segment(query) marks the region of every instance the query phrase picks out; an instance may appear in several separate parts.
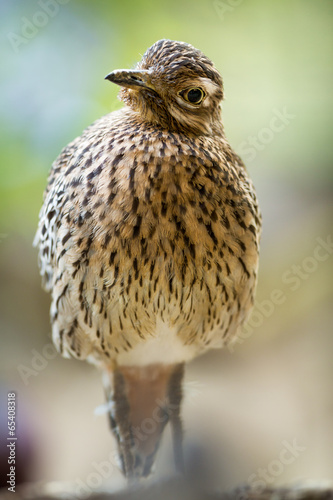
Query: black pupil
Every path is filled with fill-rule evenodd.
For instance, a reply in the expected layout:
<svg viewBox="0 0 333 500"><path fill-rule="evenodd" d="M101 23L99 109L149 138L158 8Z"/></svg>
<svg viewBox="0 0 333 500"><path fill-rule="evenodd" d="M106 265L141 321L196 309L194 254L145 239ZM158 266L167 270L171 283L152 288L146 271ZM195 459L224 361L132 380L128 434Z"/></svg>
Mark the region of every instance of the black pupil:
<svg viewBox="0 0 333 500"><path fill-rule="evenodd" d="M191 89L188 93L187 95L189 102L195 103L200 101L202 97L202 91L199 89Z"/></svg>

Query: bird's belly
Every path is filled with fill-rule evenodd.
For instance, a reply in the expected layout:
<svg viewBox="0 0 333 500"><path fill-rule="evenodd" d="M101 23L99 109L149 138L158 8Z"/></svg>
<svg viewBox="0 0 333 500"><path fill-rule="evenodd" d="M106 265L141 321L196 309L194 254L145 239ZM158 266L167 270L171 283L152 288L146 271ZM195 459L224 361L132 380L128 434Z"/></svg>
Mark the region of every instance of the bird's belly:
<svg viewBox="0 0 333 500"><path fill-rule="evenodd" d="M198 348L194 345L185 345L182 341L177 333L177 328L170 326L159 317L156 322L156 332L144 341L135 344L130 351L119 353L117 357L117 365L142 366L153 364L174 364L188 361L194 358L198 353Z"/></svg>
<svg viewBox="0 0 333 500"><path fill-rule="evenodd" d="M221 347L231 340L251 307L255 276L245 279L241 266L237 266L237 259L229 260L231 276L224 276L227 272L223 264L216 267L212 264L210 269L192 265L187 267L187 272L181 277L181 268L177 268L174 260L155 259L155 266L153 271L150 262L133 271L128 258L120 271L117 281L112 270L101 277L99 271L100 261L97 254L95 263L92 257L88 273L81 276L71 289L59 289L60 300L54 296L54 302L62 314L57 314L53 326L53 337L60 351L83 359L89 356L90 360L111 359L121 365L143 365L159 363L170 364L188 361L208 349Z"/></svg>
<svg viewBox="0 0 333 500"><path fill-rule="evenodd" d="M128 288L115 287L115 295L106 308L106 319L99 311L99 302L95 303L96 309L92 320L96 322L95 331L100 330L100 335L93 342L95 351L103 356L104 351L120 365L145 365L158 363L169 364L179 363L188 361L211 348L219 348L226 344L234 334L245 312L250 307L250 297L248 293L241 301L241 307L233 297L228 283L217 286L215 272L207 272L204 280L184 284L174 276L171 286L168 278L161 271L159 285L155 290L151 281L146 279L141 285L135 284Z"/></svg>

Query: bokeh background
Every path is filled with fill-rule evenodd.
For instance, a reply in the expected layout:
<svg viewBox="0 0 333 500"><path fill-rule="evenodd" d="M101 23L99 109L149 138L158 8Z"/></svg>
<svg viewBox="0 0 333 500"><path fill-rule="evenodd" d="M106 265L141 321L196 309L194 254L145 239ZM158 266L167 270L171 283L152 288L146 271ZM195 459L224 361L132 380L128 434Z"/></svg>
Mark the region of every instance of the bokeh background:
<svg viewBox="0 0 333 500"><path fill-rule="evenodd" d="M116 486L122 481L118 469L112 464L114 447L105 415L96 415L95 409L105 401L99 375L95 368L79 362L60 359L51 347L48 311L50 298L41 290L37 264L37 253L32 244L48 170L61 148L98 117L120 107L116 87L105 81L103 76L115 68L132 67L150 45L162 37L190 42L211 58L222 73L225 82L224 121L228 139L245 162L257 188L264 219L257 303L252 318L234 348L208 354L190 364L186 375L184 413L188 462L194 470L205 471L210 484L224 489L246 481L258 486L308 480L333 481L333 448L332 231L332 118L333 3L329 0L271 0L169 1L135 0L114 1L38 0L0 1L1 36L0 265L1 350L0 359L1 435L6 438L5 415L7 391L17 391L20 474L21 480L72 481L84 491L101 485ZM160 475L170 472L165 465L171 452L167 435L159 464ZM1 481L5 482L7 452L1 442Z"/></svg>

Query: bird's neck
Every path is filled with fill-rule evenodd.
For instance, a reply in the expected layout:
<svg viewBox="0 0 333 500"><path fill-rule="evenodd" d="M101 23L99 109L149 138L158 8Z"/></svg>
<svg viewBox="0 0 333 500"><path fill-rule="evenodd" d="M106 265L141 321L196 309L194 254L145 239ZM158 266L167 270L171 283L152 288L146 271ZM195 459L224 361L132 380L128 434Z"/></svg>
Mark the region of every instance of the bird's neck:
<svg viewBox="0 0 333 500"><path fill-rule="evenodd" d="M212 117L210 126L206 133L190 126L187 129L184 124L180 125L175 118L169 114L160 112L157 116L151 109L146 107L144 111L128 101L125 101L126 105L123 109L125 114L135 122L139 122L145 124L149 127L153 125L172 133L186 134L188 138L195 138L201 135L204 136L208 136L223 139L225 139L224 128L221 119L221 111L219 108Z"/></svg>

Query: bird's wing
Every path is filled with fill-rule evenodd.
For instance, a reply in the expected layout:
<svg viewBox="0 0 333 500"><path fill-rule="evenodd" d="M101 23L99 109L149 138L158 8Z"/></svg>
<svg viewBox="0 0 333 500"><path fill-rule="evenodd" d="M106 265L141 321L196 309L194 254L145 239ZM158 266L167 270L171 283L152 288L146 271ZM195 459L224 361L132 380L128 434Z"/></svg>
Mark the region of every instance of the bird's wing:
<svg viewBox="0 0 333 500"><path fill-rule="evenodd" d="M39 252L38 261L44 289L49 292L52 291L52 280L53 276L57 231L59 227L62 215L62 209L68 197L66 193L66 183L63 174L72 160L75 153L79 138L77 138L64 148L53 164L48 179L48 183L44 195L44 202L40 211L38 228L34 240L33 245L39 248Z"/></svg>
<svg viewBox="0 0 333 500"><path fill-rule="evenodd" d="M39 248L39 264L43 287L48 292L52 291L52 280L55 263L57 235L58 230L61 226L61 220L64 215L64 206L68 200L68 187L72 179L71 171L74 167L78 167L91 155L87 146L95 135L103 136L105 124L109 123L110 114L96 121L84 130L81 136L77 137L63 149L52 165L44 195L44 201L39 216L39 223L33 244Z"/></svg>

